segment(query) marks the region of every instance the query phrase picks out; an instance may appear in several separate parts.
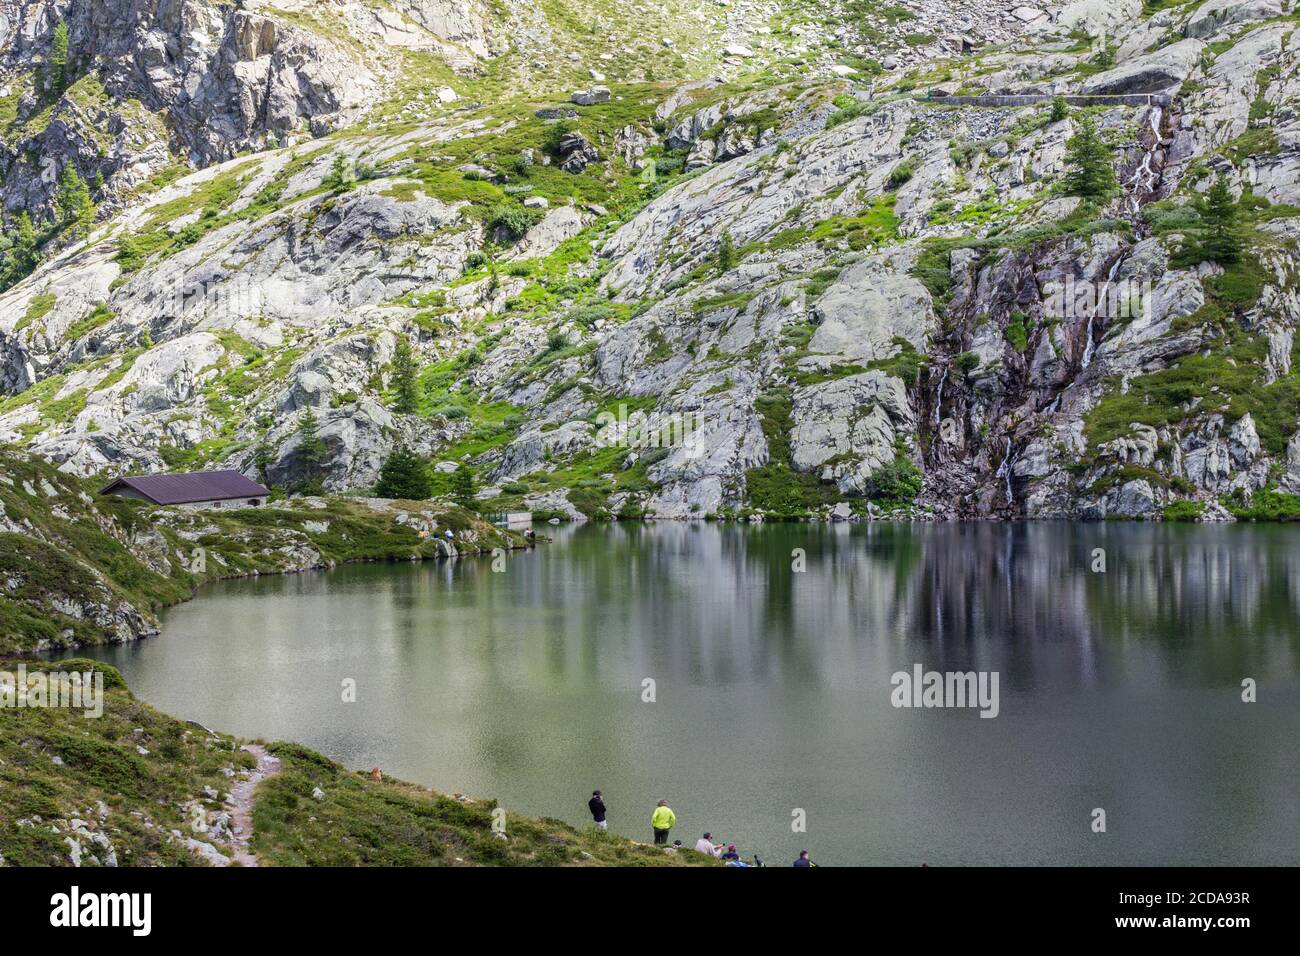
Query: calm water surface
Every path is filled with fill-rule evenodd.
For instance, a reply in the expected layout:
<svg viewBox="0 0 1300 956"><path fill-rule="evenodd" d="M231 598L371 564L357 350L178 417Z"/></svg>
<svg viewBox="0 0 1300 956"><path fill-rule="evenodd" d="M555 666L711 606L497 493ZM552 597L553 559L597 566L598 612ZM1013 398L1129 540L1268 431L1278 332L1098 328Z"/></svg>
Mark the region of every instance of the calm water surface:
<svg viewBox="0 0 1300 956"><path fill-rule="evenodd" d="M236 734L301 741L354 768L371 768L448 791L495 797L512 810L585 824L589 791L603 789L614 831L646 840L655 799L668 798L679 819L674 835L690 845L705 830L784 866L805 846L823 864L1123 864L1300 863L1300 528L1037 524L729 526L667 523L545 528L555 542L508 558L506 573L493 573L486 557L439 564L350 566L331 572L222 583L166 614L162 637L94 653L122 670L137 695L166 711ZM893 708L890 675L918 663L927 670L999 672L1000 715L982 720L976 710ZM1241 681L1257 681L1258 703L1241 703ZM1091 832L1091 811L1106 809L1107 833ZM346 678L357 680L357 703L341 701ZM806 812L807 833L790 830L794 809ZM1096 548L1105 549L1106 572L1091 571ZM806 571L792 571L794 549L805 550ZM655 703L642 702L645 679L655 680Z"/></svg>

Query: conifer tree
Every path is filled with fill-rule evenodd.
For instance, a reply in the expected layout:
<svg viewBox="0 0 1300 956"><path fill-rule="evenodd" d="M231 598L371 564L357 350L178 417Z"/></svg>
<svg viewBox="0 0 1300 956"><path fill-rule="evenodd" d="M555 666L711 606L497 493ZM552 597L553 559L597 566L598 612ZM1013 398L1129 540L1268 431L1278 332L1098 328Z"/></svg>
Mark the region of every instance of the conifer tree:
<svg viewBox="0 0 1300 956"><path fill-rule="evenodd" d="M735 247L730 232L724 232L721 238L717 258L718 269L719 273L725 273L731 270L735 263Z"/></svg>
<svg viewBox="0 0 1300 956"><path fill-rule="evenodd" d="M72 163L67 163L64 168L55 200L61 224L65 226L74 226L81 230L93 223L94 207L88 187Z"/></svg>
<svg viewBox="0 0 1300 956"><path fill-rule="evenodd" d="M414 351L405 337L401 337L396 345L393 362L393 387L395 394L394 408L398 411L405 414L415 414L419 408L418 368Z"/></svg>
<svg viewBox="0 0 1300 956"><path fill-rule="evenodd" d="M462 463L453 475L452 482L452 497L458 504L468 508L474 505L475 483L473 474L468 465Z"/></svg>
<svg viewBox="0 0 1300 956"><path fill-rule="evenodd" d="M1222 265L1230 265L1240 261L1244 247L1238 207L1234 200L1225 177L1220 175L1205 196L1202 213L1206 226L1205 235L1200 244L1201 253L1207 259Z"/></svg>
<svg viewBox="0 0 1300 956"><path fill-rule="evenodd" d="M431 489L429 476L424 462L413 452L403 445L399 445L390 454L383 464L375 490L376 497L415 500L423 500L429 497Z"/></svg>
<svg viewBox="0 0 1300 956"><path fill-rule="evenodd" d="M66 23L60 21L55 27L52 38L47 70L48 85L51 98L56 98L62 94L67 84L67 70L69 43L69 32Z"/></svg>
<svg viewBox="0 0 1300 956"><path fill-rule="evenodd" d="M27 212L23 210L15 219L13 228L5 231L0 247L4 257L0 264L0 292L10 287L31 273L37 265L39 238L36 228Z"/></svg>
<svg viewBox="0 0 1300 956"><path fill-rule="evenodd" d="M267 484L269 468L273 463L274 457L270 447L264 439L254 448L253 462L259 480L263 485Z"/></svg>
<svg viewBox="0 0 1300 956"><path fill-rule="evenodd" d="M302 493L318 493L322 486L321 474L322 467L328 455L328 449L319 435L319 421L313 409L309 407L300 416L297 430L298 440L297 459L300 471L298 487Z"/></svg>
<svg viewBox="0 0 1300 956"><path fill-rule="evenodd" d="M1116 187L1117 182L1112 163L1111 149L1100 135L1094 117L1083 113L1078 119L1076 132L1067 142L1065 187L1068 194L1094 199L1102 198Z"/></svg>

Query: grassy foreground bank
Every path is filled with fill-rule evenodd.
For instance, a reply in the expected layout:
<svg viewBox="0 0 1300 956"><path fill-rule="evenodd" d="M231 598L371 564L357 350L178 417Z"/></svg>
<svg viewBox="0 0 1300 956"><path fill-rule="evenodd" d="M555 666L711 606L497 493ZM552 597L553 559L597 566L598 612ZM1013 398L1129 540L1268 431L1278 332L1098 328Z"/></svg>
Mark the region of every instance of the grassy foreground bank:
<svg viewBox="0 0 1300 956"><path fill-rule="evenodd" d="M27 671L96 671L104 676L103 715L92 719L71 708L0 709L0 866L202 865L232 856L232 840L221 825L228 792L257 762L238 739L171 717L137 700L115 668L82 658L56 662L24 661ZM267 749L281 760L280 772L263 780L254 792L252 850L263 865L410 866L541 865L552 866L712 865L716 862L693 852L667 853L614 836L578 830L558 820L505 814L503 837L493 832L495 801L460 800L404 782L353 772L298 744L275 743ZM0 670L16 672L19 660L0 661Z"/></svg>

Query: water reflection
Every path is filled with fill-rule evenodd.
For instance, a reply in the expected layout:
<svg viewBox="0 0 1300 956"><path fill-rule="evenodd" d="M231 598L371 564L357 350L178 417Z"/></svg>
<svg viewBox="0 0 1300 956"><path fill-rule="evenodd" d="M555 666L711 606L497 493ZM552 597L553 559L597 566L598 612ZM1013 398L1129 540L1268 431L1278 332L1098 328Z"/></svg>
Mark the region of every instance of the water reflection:
<svg viewBox="0 0 1300 956"><path fill-rule="evenodd" d="M550 528L554 542L510 557L506 573L492 573L490 561L342 568L336 572L223 583L168 614L162 638L99 653L122 668L139 696L166 709L238 733L301 740L354 767L374 766L442 789L497 796L516 809L583 822L585 796L600 785L616 831L641 837L655 798L670 797L688 837L703 827L782 858L807 845L825 862L1297 863L1295 742L1300 723L1296 628L1299 529L1102 524L834 525L662 524ZM998 670L1002 715L983 721L972 711L894 709L888 677L915 664L936 670ZM1106 807L1112 830L1101 840L1086 827L1092 807ZM1240 703L1242 677L1259 681L1260 704ZM790 833L791 809L808 811L808 835ZM358 704L342 703L340 681L358 680ZM656 702L641 700L646 679L655 681Z"/></svg>

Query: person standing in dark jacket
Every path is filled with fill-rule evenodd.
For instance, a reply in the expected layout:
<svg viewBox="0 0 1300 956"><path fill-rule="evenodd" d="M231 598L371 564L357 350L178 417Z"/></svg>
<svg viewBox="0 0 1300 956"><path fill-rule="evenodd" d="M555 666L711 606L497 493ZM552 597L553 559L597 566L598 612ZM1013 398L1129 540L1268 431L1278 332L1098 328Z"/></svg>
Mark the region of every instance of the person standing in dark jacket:
<svg viewBox="0 0 1300 956"><path fill-rule="evenodd" d="M594 790L591 798L587 803L597 829L603 831L607 830L606 810L601 791Z"/></svg>

